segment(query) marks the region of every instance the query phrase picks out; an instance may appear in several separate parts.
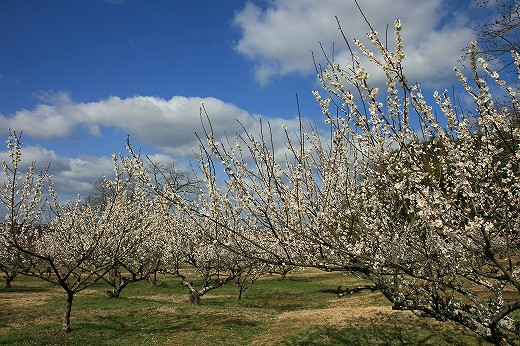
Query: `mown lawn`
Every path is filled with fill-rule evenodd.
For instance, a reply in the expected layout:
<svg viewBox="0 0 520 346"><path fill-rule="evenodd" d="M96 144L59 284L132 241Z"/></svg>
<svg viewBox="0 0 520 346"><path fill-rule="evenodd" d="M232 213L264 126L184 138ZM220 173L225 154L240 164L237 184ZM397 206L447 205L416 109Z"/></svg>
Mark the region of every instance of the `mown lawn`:
<svg viewBox="0 0 520 346"><path fill-rule="evenodd" d="M362 282L357 277L307 270L290 274L283 282L276 276L266 276L245 292L241 300L236 300L236 286L230 284L207 294L198 306L188 305L188 294L172 276L159 277L158 286L154 288L147 282L136 283L127 287L120 298L109 298L105 293L109 287L100 284L78 294L74 302L72 314L72 333L61 333L61 320L66 297L60 289L38 280L25 277L17 277L9 289L0 288L0 345L212 345L422 345L487 345L467 331L449 323L438 323L430 319L418 318L407 312L392 311L386 301L379 293L363 292L339 299L333 294L322 291L335 289L339 286L352 287Z"/></svg>

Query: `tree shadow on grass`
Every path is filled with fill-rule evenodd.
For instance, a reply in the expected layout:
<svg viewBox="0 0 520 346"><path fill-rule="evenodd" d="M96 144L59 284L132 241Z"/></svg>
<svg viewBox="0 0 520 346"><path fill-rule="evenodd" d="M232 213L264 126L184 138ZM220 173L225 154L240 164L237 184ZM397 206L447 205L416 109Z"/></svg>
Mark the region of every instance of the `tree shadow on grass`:
<svg viewBox="0 0 520 346"><path fill-rule="evenodd" d="M35 286L15 285L13 283L13 286L8 288L4 287L0 287L0 294L8 294L27 293L36 293L47 292L49 291L49 287L41 286Z"/></svg>
<svg viewBox="0 0 520 346"><path fill-rule="evenodd" d="M446 346L457 345L461 346L478 345L487 345L484 341L480 340L475 337L470 337L454 334L452 332L394 326L378 327L370 329L338 328L321 328L292 337L287 341L282 342L281 345L288 346L323 346L342 345L363 346L367 345L404 346L414 346L425 345Z"/></svg>

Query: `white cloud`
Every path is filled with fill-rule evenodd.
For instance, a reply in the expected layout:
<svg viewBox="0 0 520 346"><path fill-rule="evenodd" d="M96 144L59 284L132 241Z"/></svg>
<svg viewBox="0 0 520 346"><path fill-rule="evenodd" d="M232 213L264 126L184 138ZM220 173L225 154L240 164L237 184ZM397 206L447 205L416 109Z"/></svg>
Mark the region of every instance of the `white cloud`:
<svg viewBox="0 0 520 346"><path fill-rule="evenodd" d="M110 156L99 157L87 156L73 158L69 157L61 157L51 150L38 146L24 146L22 149L22 160L19 167L21 172L26 172L31 163L35 162L37 171L42 171L48 168L49 172L52 176L52 181L60 199L67 199L74 198L78 193L84 196L91 191L91 183L95 182L104 175L110 177L113 175L113 162ZM0 158L8 160L6 150L0 153Z"/></svg>
<svg viewBox="0 0 520 346"><path fill-rule="evenodd" d="M253 120L251 115L246 111L232 104L213 98L186 97L176 96L168 100L156 97L139 96L123 99L115 96L96 102L83 103L72 101L68 95L63 93L39 93L40 99L46 101L51 104L40 104L32 110L23 109L8 116L0 114L0 128L5 130L9 128L20 130L32 138L41 138L70 137L74 135L78 128L86 128L92 136L102 136L101 128L108 127L122 132L122 139L127 133L139 140L155 146L170 154L181 156L189 155L199 146L195 133L202 133L199 109L204 104L211 118L214 132L219 137L227 133L231 134L237 131L242 131L236 119L248 127Z"/></svg>
<svg viewBox="0 0 520 346"><path fill-rule="evenodd" d="M104 176L110 178L114 178L114 165L110 152L105 156L89 156L67 157L59 156L55 151L44 148L40 146L22 146L22 158L19 168L23 175L27 171L30 164L34 162L37 172L43 171L48 168L51 176L54 188L57 193L60 200L75 199L78 194L85 198L92 190L92 183L94 183ZM148 157L154 162L168 163L176 160L172 157L165 154L153 154ZM188 171L192 168L182 162L174 166L183 171ZM7 151L0 151L0 158L8 161ZM0 175L0 180L3 179ZM120 153L124 155L127 153Z"/></svg>
<svg viewBox="0 0 520 346"><path fill-rule="evenodd" d="M308 74L315 71L310 52L314 51L319 58L320 51L319 41L326 47L332 47L332 43L336 42L336 60L345 56L346 48L341 39L334 16L337 15L349 40L354 38L363 39L369 30L353 1L337 0L303 0L297 1L273 0L265 10L249 2L243 10L236 13L234 23L242 31L242 36L234 48L254 63L257 81L262 85L268 83L272 78L293 73ZM387 25L389 25L389 40L393 40L393 24L395 19L401 19L408 58L406 62L409 79L427 83L445 78L453 79L452 68L461 56L461 47L466 46L474 33L469 29L466 15L461 12L452 11L447 1L439 0L420 1L414 0L359 0L360 4L365 14L376 30L381 33L384 39Z"/></svg>
<svg viewBox="0 0 520 346"><path fill-rule="evenodd" d="M260 118L262 118L266 135L268 122L272 125L274 141L273 145L278 154L282 154L286 150L281 125L285 124L290 128L299 126L296 119L269 118L251 114L232 104L213 98L205 98L176 96L168 100L156 97L137 96L124 99L116 97L89 103L75 102L67 93L38 93L40 99L51 104L40 104L32 110L21 110L9 116L0 115L0 131L9 129L23 130L24 137L29 136L32 140L71 137L81 128L87 128L92 136L103 136L102 128L121 132L121 138L128 134L139 142L160 149L162 153L148 153L154 162L169 162L177 158L180 169L187 170L192 169L183 159L193 159L193 153L198 151L199 141L195 134L197 132L204 142L205 137L200 117L200 108L203 103L207 112L216 141L227 136L234 144L237 133L243 134L244 129L255 136L260 132ZM40 168L49 164L57 192L69 198L78 193L85 195L90 189L90 184L104 175L111 176L113 169L110 149L102 156L61 157L54 151L38 146L28 146L23 148L22 162L25 168L32 162L37 162ZM208 119L204 119L205 126L209 130ZM0 155L5 158L5 152Z"/></svg>
<svg viewBox="0 0 520 346"><path fill-rule="evenodd" d="M74 158L64 157L60 158L58 167L51 165L50 170L53 175L53 182L60 198L69 198L79 194L84 197L93 190L91 184L99 180L102 176L113 177L114 168L112 159L109 156L103 157L83 156ZM43 156L40 160L46 160Z"/></svg>
<svg viewBox="0 0 520 346"><path fill-rule="evenodd" d="M40 90L33 94L36 98L46 104L53 105L58 105L69 104L74 103L69 93L61 91L60 92L56 92L48 90Z"/></svg>

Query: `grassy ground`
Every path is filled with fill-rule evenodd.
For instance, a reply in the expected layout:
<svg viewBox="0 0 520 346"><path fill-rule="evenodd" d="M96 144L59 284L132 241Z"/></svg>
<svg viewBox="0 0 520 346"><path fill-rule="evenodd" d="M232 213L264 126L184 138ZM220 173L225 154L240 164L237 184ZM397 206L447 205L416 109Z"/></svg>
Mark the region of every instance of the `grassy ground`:
<svg viewBox="0 0 520 346"><path fill-rule="evenodd" d="M360 293L339 299L333 294L321 292L342 286L351 287L361 282L356 278L335 273L325 273L313 271L305 271L291 274L282 282L275 276L260 280L247 291L241 300L236 300L236 287L231 284L204 296L199 306L189 306L187 293L173 277L159 277L158 287L152 288L148 282L140 282L127 287L120 298L110 298L106 296L107 286L99 285L78 294L74 302L72 314L72 332L67 334L61 332L61 318L65 303L65 295L60 289L38 280L24 277L17 277L10 289L0 288L0 345L213 345L460 345L487 345L482 341L474 337L470 332L448 323L438 323L429 319L420 319L407 312L392 311L383 297L377 293Z"/></svg>

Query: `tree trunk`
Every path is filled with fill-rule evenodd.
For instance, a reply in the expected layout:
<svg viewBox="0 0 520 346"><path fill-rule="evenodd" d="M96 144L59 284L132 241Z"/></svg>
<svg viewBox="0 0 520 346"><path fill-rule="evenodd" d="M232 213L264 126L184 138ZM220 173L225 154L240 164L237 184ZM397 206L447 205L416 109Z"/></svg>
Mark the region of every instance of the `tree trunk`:
<svg viewBox="0 0 520 346"><path fill-rule="evenodd" d="M11 288L11 283L16 276L17 275L10 276L12 275L6 275L5 284L5 288Z"/></svg>
<svg viewBox="0 0 520 346"><path fill-rule="evenodd" d="M238 288L238 290L237 299L239 300L242 298L243 294L252 284L253 283L245 281L240 281L240 278L235 282Z"/></svg>
<svg viewBox="0 0 520 346"><path fill-rule="evenodd" d="M201 295L195 290L190 290L190 304L195 305L199 305L200 303Z"/></svg>
<svg viewBox="0 0 520 346"><path fill-rule="evenodd" d="M74 293L71 291L67 291L67 295L66 308L64 315L63 320L62 330L65 332L69 332L71 331L70 324L70 318L72 305L74 297Z"/></svg>
<svg viewBox="0 0 520 346"><path fill-rule="evenodd" d="M121 281L119 285L114 286L114 288L110 291L107 292L108 296L111 297L115 298L119 298L121 291L132 281L124 279L126 280Z"/></svg>
<svg viewBox="0 0 520 346"><path fill-rule="evenodd" d="M157 271L154 271L152 275L150 277L150 282L153 288L157 287Z"/></svg>

